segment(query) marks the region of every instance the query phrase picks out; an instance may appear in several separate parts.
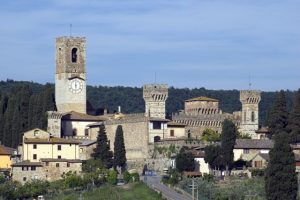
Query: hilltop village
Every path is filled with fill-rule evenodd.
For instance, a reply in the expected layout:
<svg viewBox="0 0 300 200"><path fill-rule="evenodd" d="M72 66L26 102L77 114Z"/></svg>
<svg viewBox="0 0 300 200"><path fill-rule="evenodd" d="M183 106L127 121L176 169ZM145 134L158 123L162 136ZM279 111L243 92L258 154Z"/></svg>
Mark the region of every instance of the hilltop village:
<svg viewBox="0 0 300 200"><path fill-rule="evenodd" d="M240 91L240 99L242 110L231 113L225 113L220 109L218 100L202 96L185 100L184 109L173 114L171 119L166 119L166 101L168 97L168 84L144 84L143 89L143 96L145 103L145 111L141 113L124 114L119 107L118 112L112 114L106 112L102 115L95 116L87 113L87 100L86 96L87 76L85 38L81 37L58 37L56 41L55 96L57 111L48 111L48 125L47 130L35 129L24 132L22 143L15 153L13 149L0 146L0 156L6 157L5 163L1 161L1 168L11 169L12 179L24 183L33 179L39 179L51 181L60 179L63 174L72 171L80 174L82 170L82 163L91 158L91 155L97 144L96 142L100 126L105 125L110 148L113 149L114 141L117 127L121 125L123 130L127 162L127 168L141 172L145 165L154 170L161 171L166 168L174 166L174 160L169 156L158 155L154 152L156 147L174 145L178 148L184 145L188 145L186 141L190 140L199 141L188 144L194 148L195 160L198 164L196 172L209 173L208 164L204 162L203 149L205 145L199 142L205 129L210 129L220 133L222 129L222 123L226 118L233 121L241 134L249 137L252 139L237 139L234 151L234 161L242 158L253 163L254 167L261 168L265 167L268 160L268 152L273 146L273 141L268 139L268 129L264 127L259 128L259 103L261 99L260 91L250 90ZM298 151L300 147L294 146L294 150Z"/></svg>

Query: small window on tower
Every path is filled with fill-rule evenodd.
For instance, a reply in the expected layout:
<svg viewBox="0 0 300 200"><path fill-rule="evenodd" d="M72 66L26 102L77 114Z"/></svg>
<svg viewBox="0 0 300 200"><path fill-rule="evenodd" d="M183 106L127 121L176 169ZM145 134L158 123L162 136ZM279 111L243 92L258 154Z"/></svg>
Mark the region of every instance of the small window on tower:
<svg viewBox="0 0 300 200"><path fill-rule="evenodd" d="M72 51L72 63L77 63L77 48L73 48Z"/></svg>
<svg viewBox="0 0 300 200"><path fill-rule="evenodd" d="M253 111L251 114L251 121L254 122L255 120L255 113Z"/></svg>

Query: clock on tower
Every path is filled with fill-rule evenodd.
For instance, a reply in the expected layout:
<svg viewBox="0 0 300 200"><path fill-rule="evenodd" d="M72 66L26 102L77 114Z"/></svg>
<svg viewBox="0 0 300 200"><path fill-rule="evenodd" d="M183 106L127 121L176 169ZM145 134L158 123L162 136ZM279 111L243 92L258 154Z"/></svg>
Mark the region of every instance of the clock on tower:
<svg viewBox="0 0 300 200"><path fill-rule="evenodd" d="M56 39L56 63L55 86L55 95L57 110L63 113L67 112L74 111L86 114L86 84L85 55L85 44L86 40L82 37L60 37Z"/></svg>

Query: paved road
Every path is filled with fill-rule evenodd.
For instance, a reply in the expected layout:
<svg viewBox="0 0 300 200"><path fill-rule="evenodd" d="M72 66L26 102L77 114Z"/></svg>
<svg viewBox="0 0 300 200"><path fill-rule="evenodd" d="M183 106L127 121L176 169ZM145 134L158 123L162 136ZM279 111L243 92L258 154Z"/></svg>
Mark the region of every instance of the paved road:
<svg viewBox="0 0 300 200"><path fill-rule="evenodd" d="M192 198L188 196L181 194L178 193L172 189L166 186L161 183L160 184L161 177L159 176L148 176L146 180L144 178L144 182L150 187L157 190L161 191L164 197L165 197L169 200L191 200ZM143 181L143 178L142 179Z"/></svg>

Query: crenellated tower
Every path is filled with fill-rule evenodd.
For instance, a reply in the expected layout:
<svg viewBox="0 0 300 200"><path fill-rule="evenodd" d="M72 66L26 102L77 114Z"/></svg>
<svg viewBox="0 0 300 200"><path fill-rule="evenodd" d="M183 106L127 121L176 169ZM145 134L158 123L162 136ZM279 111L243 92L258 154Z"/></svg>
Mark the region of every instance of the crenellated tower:
<svg viewBox="0 0 300 200"><path fill-rule="evenodd" d="M241 91L240 92L240 100L242 104L242 109L240 127L240 132L243 134L249 134L252 138L256 138L256 134L255 131L258 130L259 126L259 103L261 100L261 92L256 90L243 90Z"/></svg>
<svg viewBox="0 0 300 200"><path fill-rule="evenodd" d="M166 116L166 101L168 97L168 85L164 84L147 84L143 86L143 97L145 101L145 116L159 118L163 118L163 120Z"/></svg>
<svg viewBox="0 0 300 200"><path fill-rule="evenodd" d="M75 111L81 113L86 113L86 56L85 47L86 39L83 37L60 37L56 39L56 63L55 86L55 96L56 104L58 112L64 113L66 112Z"/></svg>

